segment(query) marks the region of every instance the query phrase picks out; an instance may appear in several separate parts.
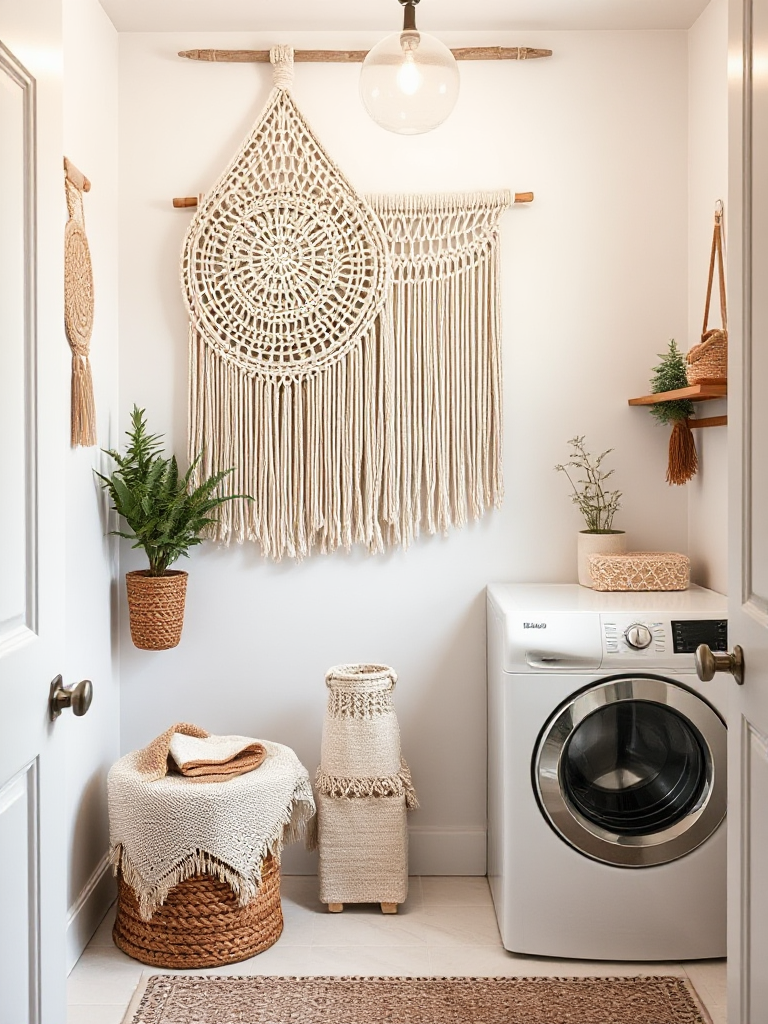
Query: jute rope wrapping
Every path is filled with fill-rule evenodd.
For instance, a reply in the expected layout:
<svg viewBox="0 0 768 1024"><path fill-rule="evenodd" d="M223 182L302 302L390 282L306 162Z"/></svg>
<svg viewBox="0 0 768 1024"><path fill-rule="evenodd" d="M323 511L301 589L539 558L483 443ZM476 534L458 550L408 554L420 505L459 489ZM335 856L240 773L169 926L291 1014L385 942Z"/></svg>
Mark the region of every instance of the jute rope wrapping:
<svg viewBox="0 0 768 1024"><path fill-rule="evenodd" d="M212 535L218 540L258 541L265 556L277 559L362 545L377 553L390 544L410 544L423 525L429 532L443 531L502 501L497 220L510 194L361 199L321 147L289 94L292 56L289 47L272 50L276 84L263 115L219 181L201 203L184 242L182 279L190 320L190 452L205 451L199 470L203 476L236 466L222 486L225 493L253 496L226 502Z"/></svg>
<svg viewBox="0 0 768 1024"><path fill-rule="evenodd" d="M329 695L321 746L321 763L316 776L317 791L320 900L326 903L363 902L402 903L407 896L408 876L407 809L418 807L407 763L401 758L399 729L391 697L398 676L391 668L381 665L343 665L330 669L326 676Z"/></svg>
<svg viewBox="0 0 768 1024"><path fill-rule="evenodd" d="M94 316L94 293L91 257L85 230L83 194L69 179L65 178L66 202L69 216L65 229L64 262L64 313L65 331L72 353L71 416L71 445L88 447L96 444L96 415L89 352Z"/></svg>
<svg viewBox="0 0 768 1024"><path fill-rule="evenodd" d="M173 888L148 922L143 918L134 892L121 876L118 883L118 901L113 936L116 945L127 954L142 963L169 968L195 968L234 963L254 956L274 944L282 932L283 922L280 894L280 865L271 855L263 865L261 884L257 893L244 908L227 884L206 874L194 875Z"/></svg>

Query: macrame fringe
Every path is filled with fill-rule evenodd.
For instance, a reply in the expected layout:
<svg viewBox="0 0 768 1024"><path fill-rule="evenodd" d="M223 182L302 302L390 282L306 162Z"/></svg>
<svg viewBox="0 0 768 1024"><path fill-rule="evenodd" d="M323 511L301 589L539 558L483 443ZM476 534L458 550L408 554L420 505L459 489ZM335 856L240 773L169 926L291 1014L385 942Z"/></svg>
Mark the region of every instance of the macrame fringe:
<svg viewBox="0 0 768 1024"><path fill-rule="evenodd" d="M196 850L175 865L155 884L148 884L139 872L120 842L110 848L110 860L115 876L120 870L126 883L136 895L141 919L148 922L156 910L163 905L170 891L176 886L197 874L207 874L227 884L238 899L240 906L246 906L257 893L261 882L262 863L270 853L279 864L283 846L304 839L307 849L312 850L317 847L317 829L312 790L307 779L297 785L292 798L275 832L257 848L253 870L247 875L234 870L217 858L201 850Z"/></svg>
<svg viewBox="0 0 768 1024"><path fill-rule="evenodd" d="M91 368L88 355L73 351L72 360L71 401L71 447L81 446L90 447L97 444L95 403Z"/></svg>
<svg viewBox="0 0 768 1024"><path fill-rule="evenodd" d="M670 485L682 485L691 480L698 470L698 458L693 435L687 420L680 419L675 422L670 436L668 468L666 478Z"/></svg>
<svg viewBox="0 0 768 1024"><path fill-rule="evenodd" d="M318 548L322 554L359 543L375 554L392 545L410 546L424 528L430 534L443 533L502 504L502 378L500 345L498 216L511 200L508 191L463 195L368 197L388 237L394 278L385 307L359 344L326 370L294 381L265 379L210 345L192 324L190 331L190 456L204 450L199 472L203 477L234 465L221 490L225 494L251 495L225 503L211 536L223 542L258 541L264 556L278 560L285 556L302 559Z"/></svg>
<svg viewBox="0 0 768 1024"><path fill-rule="evenodd" d="M381 328L377 325L366 340L324 372L293 383L276 382L248 374L240 365L214 352L193 327L190 332L190 452L204 451L199 471L203 477L233 465L236 470L226 478L222 493L249 495L224 504L213 537L224 542L258 541L264 556L279 560L286 555L301 560L317 547L323 553L361 543L374 552L383 551L384 543L380 521L383 463L382 439L387 410L392 400L387 364L381 355Z"/></svg>
<svg viewBox="0 0 768 1024"><path fill-rule="evenodd" d="M408 764L402 759L400 772L394 775L373 777L346 777L331 775L318 768L316 775L316 787L319 792L328 796L340 799L348 799L362 797L380 797L405 796L407 810L417 809L419 805Z"/></svg>

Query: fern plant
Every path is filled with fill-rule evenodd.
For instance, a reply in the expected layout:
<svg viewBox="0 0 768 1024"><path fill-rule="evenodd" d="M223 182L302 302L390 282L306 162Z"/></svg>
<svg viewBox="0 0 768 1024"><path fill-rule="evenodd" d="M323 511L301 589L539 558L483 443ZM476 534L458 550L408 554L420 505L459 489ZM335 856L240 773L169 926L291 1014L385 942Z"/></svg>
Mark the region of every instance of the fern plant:
<svg viewBox="0 0 768 1024"><path fill-rule="evenodd" d="M130 532L115 530L113 534L134 541L133 548L143 548L149 561L149 576L162 576L180 556L188 557L189 548L201 543L203 532L218 520L212 513L222 504L242 495L220 496L215 493L220 483L233 469L222 471L193 487L193 480L203 452L198 454L185 474L180 475L175 455L167 459L162 453L162 436L148 433L144 410L134 406L131 416L131 428L126 432L129 442L123 455L114 450L103 450L115 461L117 468L108 476L97 473L103 487L109 494L114 508L127 524Z"/></svg>
<svg viewBox="0 0 768 1024"><path fill-rule="evenodd" d="M671 339L667 353L659 354L661 363L654 368L654 374L650 383L652 394L676 390L688 386L685 358L676 345L675 339ZM660 423L668 423L691 418L694 413L694 403L686 399L663 402L650 406L650 412Z"/></svg>
<svg viewBox="0 0 768 1024"><path fill-rule="evenodd" d="M603 471L602 467L603 459L614 450L610 448L596 457L585 450L585 436L576 436L567 442L572 447L568 463L556 465L554 469L565 473L572 487L572 501L576 504L584 518L588 533L620 533L612 529L613 519L621 504L622 492L605 490L605 483L613 474L614 470ZM575 479L569 470L574 470L583 475Z"/></svg>

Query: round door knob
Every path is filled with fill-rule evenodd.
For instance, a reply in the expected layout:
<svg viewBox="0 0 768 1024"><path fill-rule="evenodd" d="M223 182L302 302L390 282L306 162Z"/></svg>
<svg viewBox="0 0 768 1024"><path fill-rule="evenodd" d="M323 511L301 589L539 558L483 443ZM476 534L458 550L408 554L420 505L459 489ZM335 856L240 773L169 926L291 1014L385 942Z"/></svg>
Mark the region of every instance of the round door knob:
<svg viewBox="0 0 768 1024"><path fill-rule="evenodd" d="M653 639L651 631L646 625L636 623L629 626L625 633L625 638L629 646L634 649L641 650L649 647Z"/></svg>
<svg viewBox="0 0 768 1024"><path fill-rule="evenodd" d="M697 649L694 656L697 674L700 680L707 682L712 680L717 672L725 672L733 675L737 684L743 685L744 679L744 658L742 648L738 645L734 646L733 652L712 652L708 645L702 644Z"/></svg>
<svg viewBox="0 0 768 1024"><path fill-rule="evenodd" d="M55 721L61 714L64 709L71 708L75 716L80 717L86 714L91 705L93 693L93 688L90 680L83 680L69 687L64 687L62 676L58 675L51 683L49 698L49 712L51 720Z"/></svg>

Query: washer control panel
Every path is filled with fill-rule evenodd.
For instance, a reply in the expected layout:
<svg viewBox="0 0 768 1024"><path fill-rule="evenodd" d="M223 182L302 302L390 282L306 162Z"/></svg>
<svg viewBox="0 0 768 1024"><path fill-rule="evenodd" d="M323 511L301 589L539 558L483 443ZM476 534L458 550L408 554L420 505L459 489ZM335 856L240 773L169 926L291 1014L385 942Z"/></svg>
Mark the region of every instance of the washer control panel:
<svg viewBox="0 0 768 1024"><path fill-rule="evenodd" d="M613 616L603 615L602 620L604 651L606 655L631 655L638 656L663 655L670 650L669 640L671 635L670 622L655 618L644 620L626 616Z"/></svg>

